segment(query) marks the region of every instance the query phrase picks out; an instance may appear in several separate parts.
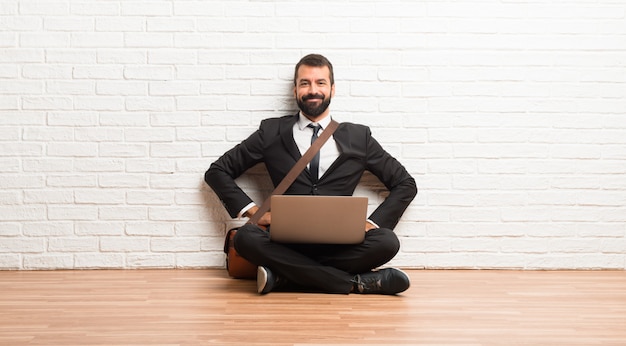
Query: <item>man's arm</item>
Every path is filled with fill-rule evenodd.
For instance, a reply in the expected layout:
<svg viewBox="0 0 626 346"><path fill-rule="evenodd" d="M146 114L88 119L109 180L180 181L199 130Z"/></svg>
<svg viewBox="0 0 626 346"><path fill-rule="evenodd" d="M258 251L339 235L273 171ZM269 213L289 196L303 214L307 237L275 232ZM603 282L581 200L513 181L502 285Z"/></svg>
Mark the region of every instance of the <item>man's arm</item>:
<svg viewBox="0 0 626 346"><path fill-rule="evenodd" d="M372 137L368 128L367 161L367 169L375 175L386 187L389 191L389 195L368 218L381 227L393 229L397 224L406 209L417 194L417 187L415 181L401 164L381 147L379 143Z"/></svg>
<svg viewBox="0 0 626 346"><path fill-rule="evenodd" d="M247 170L263 160L262 148L263 147L261 130L258 130L245 140L227 152L212 164L205 174L205 181L214 191L232 218L236 218L244 208L254 201L236 184L235 179L241 175Z"/></svg>

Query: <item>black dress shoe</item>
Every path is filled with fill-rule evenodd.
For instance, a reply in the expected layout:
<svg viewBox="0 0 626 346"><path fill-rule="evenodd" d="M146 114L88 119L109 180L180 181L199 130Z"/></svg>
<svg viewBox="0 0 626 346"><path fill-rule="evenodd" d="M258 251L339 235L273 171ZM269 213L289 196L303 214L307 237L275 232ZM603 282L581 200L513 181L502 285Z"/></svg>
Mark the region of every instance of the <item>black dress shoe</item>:
<svg viewBox="0 0 626 346"><path fill-rule="evenodd" d="M353 292L364 294L380 294L393 295L404 291L409 288L410 284L409 278L403 271L393 268L388 268L374 271L357 275L353 278Z"/></svg>
<svg viewBox="0 0 626 346"><path fill-rule="evenodd" d="M260 294L266 294L284 285L285 281L276 275L267 267L259 266L257 269L257 292Z"/></svg>

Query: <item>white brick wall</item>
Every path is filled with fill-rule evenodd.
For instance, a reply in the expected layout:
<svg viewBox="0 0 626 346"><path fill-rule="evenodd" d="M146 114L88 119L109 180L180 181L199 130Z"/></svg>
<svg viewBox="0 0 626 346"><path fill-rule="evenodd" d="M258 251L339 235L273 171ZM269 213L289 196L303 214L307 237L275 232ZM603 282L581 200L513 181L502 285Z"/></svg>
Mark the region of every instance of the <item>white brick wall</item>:
<svg viewBox="0 0 626 346"><path fill-rule="evenodd" d="M252 132L261 119L294 112L290 83L294 65L302 55L316 51L329 57L336 67L337 92L332 108L337 119L368 124L381 143L404 163L419 183L420 192L397 229L403 248L392 265L433 268L626 269L626 2L617 0L505 2L501 1L331 1L306 4L292 1L82 0L3 0L0 4L0 269L222 267L222 241L225 230L242 222L230 219L202 178L210 162ZM259 167L238 180L259 202L270 185ZM366 175L359 192L379 202L380 183Z"/></svg>

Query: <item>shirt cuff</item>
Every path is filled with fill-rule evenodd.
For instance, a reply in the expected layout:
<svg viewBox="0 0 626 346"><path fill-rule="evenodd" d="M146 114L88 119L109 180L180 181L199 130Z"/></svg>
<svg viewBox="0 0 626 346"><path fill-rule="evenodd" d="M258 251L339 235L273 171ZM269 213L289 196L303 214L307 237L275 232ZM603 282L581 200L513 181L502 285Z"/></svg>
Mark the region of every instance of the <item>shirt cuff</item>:
<svg viewBox="0 0 626 346"><path fill-rule="evenodd" d="M251 202L240 211L238 215L239 218L242 218L245 213L257 204L253 203L255 202Z"/></svg>
<svg viewBox="0 0 626 346"><path fill-rule="evenodd" d="M380 228L379 225L372 221L373 220L367 219L366 221L373 225L377 228Z"/></svg>

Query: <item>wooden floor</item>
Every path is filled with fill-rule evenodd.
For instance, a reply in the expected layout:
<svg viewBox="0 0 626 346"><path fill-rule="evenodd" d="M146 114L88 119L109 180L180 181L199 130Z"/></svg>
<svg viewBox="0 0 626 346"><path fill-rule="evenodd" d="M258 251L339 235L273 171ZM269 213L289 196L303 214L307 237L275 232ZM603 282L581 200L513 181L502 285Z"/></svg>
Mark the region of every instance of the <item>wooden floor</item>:
<svg viewBox="0 0 626 346"><path fill-rule="evenodd" d="M0 345L318 345L418 345L422 344L483 345L626 345L626 271L408 271L412 281L411 288L399 296L334 295L303 293L273 293L263 296L256 295L254 281L228 279L223 270L121 270L114 271L0 271Z"/></svg>

